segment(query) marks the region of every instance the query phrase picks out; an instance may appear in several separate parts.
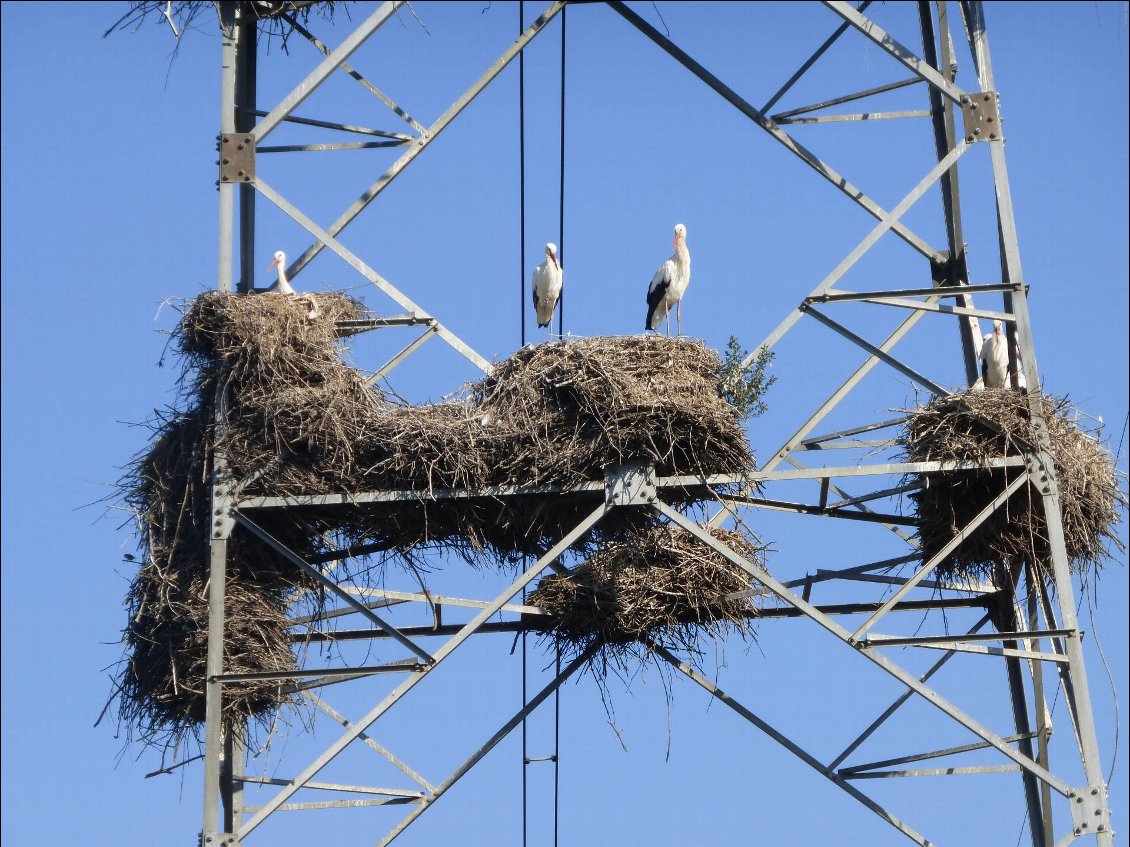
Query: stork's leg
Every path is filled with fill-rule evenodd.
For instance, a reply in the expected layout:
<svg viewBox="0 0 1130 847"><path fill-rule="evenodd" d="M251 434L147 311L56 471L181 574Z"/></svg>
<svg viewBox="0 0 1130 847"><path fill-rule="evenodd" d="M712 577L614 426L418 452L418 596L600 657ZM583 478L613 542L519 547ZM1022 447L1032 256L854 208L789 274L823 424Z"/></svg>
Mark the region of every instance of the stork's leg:
<svg viewBox="0 0 1130 847"><path fill-rule="evenodd" d="M668 308L665 312L666 329L666 333L669 338L670 336L670 313Z"/></svg>
<svg viewBox="0 0 1130 847"><path fill-rule="evenodd" d="M677 304L677 335L681 337L681 299Z"/></svg>

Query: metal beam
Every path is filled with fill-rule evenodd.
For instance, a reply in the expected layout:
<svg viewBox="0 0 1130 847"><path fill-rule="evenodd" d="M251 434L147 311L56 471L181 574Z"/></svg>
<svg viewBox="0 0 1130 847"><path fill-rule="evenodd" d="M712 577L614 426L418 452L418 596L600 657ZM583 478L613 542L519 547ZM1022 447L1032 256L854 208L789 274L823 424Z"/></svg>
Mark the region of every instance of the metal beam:
<svg viewBox="0 0 1130 847"><path fill-rule="evenodd" d="M778 123L784 125L794 125L828 123L849 122L869 122L885 120L929 117L931 113L925 110L903 110L901 111L838 114L808 117L790 118L781 118Z"/></svg>
<svg viewBox="0 0 1130 847"><path fill-rule="evenodd" d="M934 750L918 754L899 757L857 765L839 769L839 773L844 776L869 770L874 770L895 765L928 760L987 748L991 746L984 742L976 743ZM1032 733L1025 735L1015 735L1002 738L1004 742L1012 743L1024 738L1032 738Z"/></svg>
<svg viewBox="0 0 1130 847"><path fill-rule="evenodd" d="M845 23L839 26L828 39L824 41L821 45L765 104L759 111L767 114L780 99L819 59L850 26ZM862 12L871 4L872 0L865 0L857 7L857 11Z"/></svg>
<svg viewBox="0 0 1130 847"><path fill-rule="evenodd" d="M812 306L805 306L803 311L820 322L909 378L941 397L949 396L952 392L936 383L864 339L841 324L827 316Z"/></svg>
<svg viewBox="0 0 1130 847"><path fill-rule="evenodd" d="M327 231L323 229L257 176L255 183L256 189L319 240L320 244L328 247L359 273L388 295L404 308L416 314L419 319L429 319L429 315L398 289L378 274ZM434 326L435 330L448 344L488 375L492 370L493 366L465 342L437 321Z"/></svg>
<svg viewBox="0 0 1130 847"><path fill-rule="evenodd" d="M565 6L564 0L557 0L507 49L413 144L412 148L407 151L325 230L334 238L393 182L400 173L444 131L447 127L548 24ZM325 239L320 239L305 251L286 271L292 279L327 245Z"/></svg>
<svg viewBox="0 0 1130 847"><path fill-rule="evenodd" d="M914 695L914 690L909 688L898 697L833 760L829 767L835 769L857 749L880 727ZM956 651L950 650L935 663L924 673L918 677L919 682L925 683L951 659L956 655ZM968 630L967 636L974 634L990 621L991 615L987 613Z"/></svg>
<svg viewBox="0 0 1130 847"><path fill-rule="evenodd" d="M838 0L824 0L824 5L841 17L879 47L899 61L910 71L928 83L955 103L960 103L961 97L967 93L941 75L931 66L899 42L877 24L861 14L849 4Z"/></svg>
<svg viewBox="0 0 1130 847"><path fill-rule="evenodd" d="M357 738L428 792L435 790L433 785L385 747L377 742L362 731ZM350 721L338 712L328 703L315 694L307 691L301 695L321 711L347 729L351 729L352 725Z"/></svg>
<svg viewBox="0 0 1130 847"><path fill-rule="evenodd" d="M778 122L782 122L786 119L805 114L835 105L839 105L889 91L898 89L921 82L919 78L914 77L907 79L883 85L813 104L781 112L773 115L772 119ZM849 25L843 24L844 29Z"/></svg>
<svg viewBox="0 0 1130 847"><path fill-rule="evenodd" d="M421 135L425 133L426 129L404 110L348 64L344 62L339 66L342 70L354 79ZM284 15L285 20L317 49L325 55L329 55L330 49L307 30L302 25L293 15Z"/></svg>
<svg viewBox="0 0 1130 847"><path fill-rule="evenodd" d="M728 693L724 691L700 673L659 645L649 644L651 650L697 684L769 737L844 791L921 847L929 847L933 844L874 800L861 792L834 771L758 716Z"/></svg>
<svg viewBox="0 0 1130 847"><path fill-rule="evenodd" d="M945 282L951 286L968 287L968 274L961 208L958 168L954 168L943 176L939 182L941 191L949 251L949 257L943 265L937 265L932 269L945 274ZM952 53L946 3L942 0L937 3L938 31L942 45L942 59L939 63L931 3L927 0L919 0L918 7L925 61L952 82L957 70ZM956 138L953 101L943 99L936 88L928 85L927 89L932 115L936 156L941 159L955 146ZM959 322L959 337L962 347L967 383L973 386L979 375L979 358L982 344L979 327L973 315ZM972 296L963 295L959 301L961 307L972 308Z"/></svg>
<svg viewBox="0 0 1130 847"><path fill-rule="evenodd" d="M466 624L434 654L432 665L427 670L412 675L399 685L316 758L311 764L268 802L237 832L237 839L244 839L262 823L268 816L299 790L373 723L431 672L507 603L516 594L585 534L604 516L607 507L602 503L500 594L491 604Z"/></svg>
<svg viewBox="0 0 1130 847"><path fill-rule="evenodd" d="M1018 284L1001 283L970 285L963 286L961 290L936 285L929 288L921 288L880 290L865 292L853 292L836 289L829 289L819 296L809 297L805 301L820 302L834 302L864 300L887 297L927 297L934 300L953 297L962 297L970 293L988 293L1011 292L1018 290Z"/></svg>
<svg viewBox="0 0 1130 847"><path fill-rule="evenodd" d="M875 651L861 651L857 652L921 696L932 705L1022 767L1048 783L1055 790L1066 797L1072 789L1068 784L1036 763L1013 750L996 734L894 662ZM837 623L782 585L764 568L748 560L714 537L700 526L661 501L655 501L654 508L673 522L697 537L701 541L744 570L780 599L795 607L825 630L846 644L852 645L851 634Z"/></svg>
<svg viewBox="0 0 1130 847"><path fill-rule="evenodd" d="M1029 483L1028 473L1020 473L1009 485L957 533L936 553L898 590L885 602L883 606L851 635L849 641L858 644L864 634L874 626L886 613L893 606L950 555L968 537L983 523L1007 502L1009 498L1021 488Z"/></svg>
<svg viewBox="0 0 1130 847"><path fill-rule="evenodd" d="M257 145L261 142L335 71L403 4L403 0L390 0L382 4L321 62L256 126L252 133Z"/></svg>
<svg viewBox="0 0 1130 847"><path fill-rule="evenodd" d="M226 0L219 5L221 36L221 65L220 136L235 132L235 106L237 82L236 69L237 60L236 49L236 1ZM220 292L230 292L233 288L234 225L234 184L221 180L218 186L219 201L218 226L219 230L217 288Z"/></svg>
<svg viewBox="0 0 1130 847"><path fill-rule="evenodd" d="M353 597L334 581L329 578L319 569L312 566L301 557L245 515L237 511L235 515L236 521L280 555L292 563L305 573L379 627L426 664L433 663L433 657L377 614L365 604Z"/></svg>
<svg viewBox="0 0 1130 847"><path fill-rule="evenodd" d="M407 815L378 843L377 847L385 847L397 838L406 828L429 808L448 790L453 786L499 743L534 711L570 677L587 662L591 659L600 646L597 642L587 648L563 669L527 703L517 712L474 753L432 792L422 798L420 804Z"/></svg>
<svg viewBox="0 0 1130 847"><path fill-rule="evenodd" d="M1030 383L1028 398L1033 428L1036 433L1045 480L1039 487L1046 523L1048 552L1064 628L1078 630L1070 563L1066 550L1057 477L1048 447L1048 430L1035 353L1033 332L1029 316L1007 169L1003 139L988 141L993 173L1003 265L1007 280L1022 287L1006 301L1006 307L1015 312L1018 321L1009 344L1014 386L1017 372L1013 345L1018 342ZM1101 764L1083 652L1080 638L1067 638L1064 645L1069 659L1066 670L1074 688L1080 752L1088 789L1102 796L1101 806L1106 806L1107 790ZM979 81L983 90L993 90L993 74L981 3L968 0L962 4L977 63ZM1099 847L1112 847L1113 833L1105 829L1095 833Z"/></svg>
<svg viewBox="0 0 1130 847"><path fill-rule="evenodd" d="M932 168L892 211L881 216L880 221L868 234L821 282L805 299L806 301L824 294L874 246L882 236L892 229L901 218L923 195L964 153L968 148L962 141L951 154ZM762 348L772 348L802 316L802 307L797 307L742 361L742 367L748 367L759 354Z"/></svg>
<svg viewBox="0 0 1130 847"><path fill-rule="evenodd" d="M890 215L862 191L782 130L777 125L659 32L654 27L619 0L609 0L608 5L755 123L874 217L882 221ZM899 222L896 216L890 227L896 234L926 257L941 259L942 255L907 227Z"/></svg>

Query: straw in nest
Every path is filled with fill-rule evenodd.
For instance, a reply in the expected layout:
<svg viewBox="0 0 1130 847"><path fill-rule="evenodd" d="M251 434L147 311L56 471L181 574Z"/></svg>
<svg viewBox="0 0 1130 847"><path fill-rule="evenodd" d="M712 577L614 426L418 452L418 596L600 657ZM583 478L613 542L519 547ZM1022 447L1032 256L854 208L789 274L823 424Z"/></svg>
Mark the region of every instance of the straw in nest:
<svg viewBox="0 0 1130 847"><path fill-rule="evenodd" d="M719 637L727 627L749 634L751 619L758 611L751 597L721 600L723 595L749 590L754 582L747 572L685 530L667 525L654 525L628 533L600 549L584 563L568 572L546 575L526 601L541 608L545 615L534 620L537 627L554 641L566 657L576 657L594 645L599 648L591 663L603 668L609 660L621 664L626 656L646 654L648 642L694 657L701 651L701 636ZM714 529L710 533L752 563L763 564L764 550L739 532Z"/></svg>
<svg viewBox="0 0 1130 847"><path fill-rule="evenodd" d="M1072 410L1065 399L1044 395L1042 399L1050 437L1050 450L1057 476L1067 553L1077 573L1100 567L1111 546L1123 549L1113 530L1125 505L1125 495L1119 490L1112 457L1095 437L1083 431L1068 417ZM1018 440L1035 446L1038 441L1030 416L1028 395L1008 389L990 389L937 400L910 413L903 437L909 461L982 461L994 457L1022 455ZM1040 492L1031 484L1021 488L939 565L939 574L963 577L986 577L999 565L1031 563L1042 569L1049 568L1047 525ZM910 495L916 507L923 560L931 558L1024 470L1011 468L922 475L922 488Z"/></svg>

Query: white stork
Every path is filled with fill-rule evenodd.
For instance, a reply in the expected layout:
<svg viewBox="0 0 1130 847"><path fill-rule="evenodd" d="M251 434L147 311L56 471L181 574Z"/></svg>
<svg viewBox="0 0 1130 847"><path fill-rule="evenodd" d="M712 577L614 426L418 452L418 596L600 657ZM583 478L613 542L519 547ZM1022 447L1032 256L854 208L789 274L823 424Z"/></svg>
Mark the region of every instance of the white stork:
<svg viewBox="0 0 1130 847"><path fill-rule="evenodd" d="M277 268L277 280L275 284L266 290L285 294L294 294L296 293L288 281L285 270L286 264L286 256L284 252L280 250L274 253L273 261L267 269L270 270Z"/></svg>
<svg viewBox="0 0 1130 847"><path fill-rule="evenodd" d="M984 336L980 358L983 384L987 388L1010 388L1008 344L1001 320L994 320L993 325L993 331ZM1026 386L1022 372L1017 383L1022 387ZM1018 361L1019 368L1019 351L1017 351Z"/></svg>
<svg viewBox="0 0 1130 847"><path fill-rule="evenodd" d="M310 308L306 318L312 320L318 317L320 313L320 308L314 295L298 295L288 281L285 270L286 264L286 254L280 250L274 253L273 260L267 270L277 269L277 279L274 285L268 288L267 292L279 293L293 296L308 303Z"/></svg>
<svg viewBox="0 0 1130 847"><path fill-rule="evenodd" d="M674 255L663 263L652 278L647 295L648 310L645 325L645 330L657 330L661 319L666 318L667 333L669 337L669 312L673 305L677 313L677 334L681 336L681 301L690 279L690 254L686 242L686 228L682 223L675 225L673 246L675 250Z"/></svg>
<svg viewBox="0 0 1130 847"><path fill-rule="evenodd" d="M554 312L561 295L563 280L563 272L557 256L557 246L548 242L545 247L545 261L536 267L532 276L532 287L533 303L539 327L550 327Z"/></svg>

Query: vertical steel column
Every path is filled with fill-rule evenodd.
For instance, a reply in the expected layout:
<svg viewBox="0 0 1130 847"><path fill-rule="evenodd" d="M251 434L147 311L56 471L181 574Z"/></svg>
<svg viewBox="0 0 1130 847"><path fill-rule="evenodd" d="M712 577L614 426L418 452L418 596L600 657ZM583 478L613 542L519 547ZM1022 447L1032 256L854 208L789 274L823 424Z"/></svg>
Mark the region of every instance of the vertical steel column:
<svg viewBox="0 0 1130 847"><path fill-rule="evenodd" d="M1031 759L1036 758L1031 739L1031 723L1025 690L1021 659L1014 656L1006 656L1005 661L1015 725L1018 737L1018 747L1024 755ZM999 632L1015 632L1021 629L1016 609L1014 572L1001 565L995 577L1000 591L996 596L992 610L993 623ZM1053 842L1045 839L1047 816L1051 810L1044 807L1040 791L1040 785L1034 775L1027 771L1021 771L1027 805L1030 835L1033 847L1052 847ZM1007 640L1001 643L1005 649L1020 649L1023 645L1014 640Z"/></svg>
<svg viewBox="0 0 1130 847"><path fill-rule="evenodd" d="M223 0L219 5L222 44L221 79L220 133L235 133L236 69L236 0ZM234 215L234 186L221 180L218 187L219 195L219 241L217 286L220 291L230 292L232 288L233 231Z"/></svg>
<svg viewBox="0 0 1130 847"><path fill-rule="evenodd" d="M235 80L235 132L248 133L254 128L255 118L257 77L257 18L249 2L240 2L238 7ZM248 293L254 286L255 236L255 187L242 182L239 186L239 230L240 272L238 288L239 293Z"/></svg>
<svg viewBox="0 0 1130 847"><path fill-rule="evenodd" d="M949 249L946 261L942 264L931 262L935 285L944 286L968 285L968 274L962 224L958 172L956 164L938 180L941 190ZM949 32L945 1L938 4L939 26L935 32L930 0L919 0L918 7L925 60L947 79L953 81L952 57L949 47ZM954 149L956 141L953 102L943 97L936 87L927 85L938 161L944 158ZM976 317L962 317L958 322L968 385L974 385L979 375L980 334ZM972 307L972 298L968 296L957 297L959 306ZM941 38L942 61L939 63L936 39Z"/></svg>
<svg viewBox="0 0 1130 847"><path fill-rule="evenodd" d="M210 568L206 673L205 746L203 824L204 847L214 847L212 840L220 830L220 791L222 779L223 747L222 683L218 679L223 669L223 657L226 575L226 562L228 543L226 538L212 538L210 545Z"/></svg>
<svg viewBox="0 0 1130 847"><path fill-rule="evenodd" d="M205 846L210 847L220 828L220 795L224 741L222 699L222 683L216 678L222 673L228 533L221 526L210 534L210 554L206 680L204 790L202 839ZM235 110L237 79L237 3L233 0L225 0L219 4L221 31L221 100L220 133L235 132ZM219 248L217 289L226 292L232 291L234 224L234 185L220 181L219 186ZM214 456L211 481L213 512L219 512L222 489L218 478L219 468Z"/></svg>
<svg viewBox="0 0 1130 847"><path fill-rule="evenodd" d="M220 792L224 808L224 831L230 833L236 831L242 823L243 813L243 778L246 766L246 719L234 718L225 722L224 728L223 751Z"/></svg>
<svg viewBox="0 0 1130 847"><path fill-rule="evenodd" d="M1015 293L1006 297L1006 305L1016 316L1015 335L1030 383L1029 404L1033 426L1037 435L1041 476L1038 486L1046 519L1049 558L1063 627L1073 631L1065 640L1065 650L1069 660L1067 670L1074 691L1080 750L1088 791L1097 792L1101 808L1109 809L1100 759L1082 647L1073 599L1074 591L1064 537L1057 479L1049 448L1048 430L1024 285L1005 157L1003 139L989 141L995 188L1003 266L1009 281L1017 285ZM982 6L978 0L964 0L963 7L982 91L995 91ZM1085 831L1095 834L1099 847L1112 847L1113 835L1105 824L1099 823Z"/></svg>

